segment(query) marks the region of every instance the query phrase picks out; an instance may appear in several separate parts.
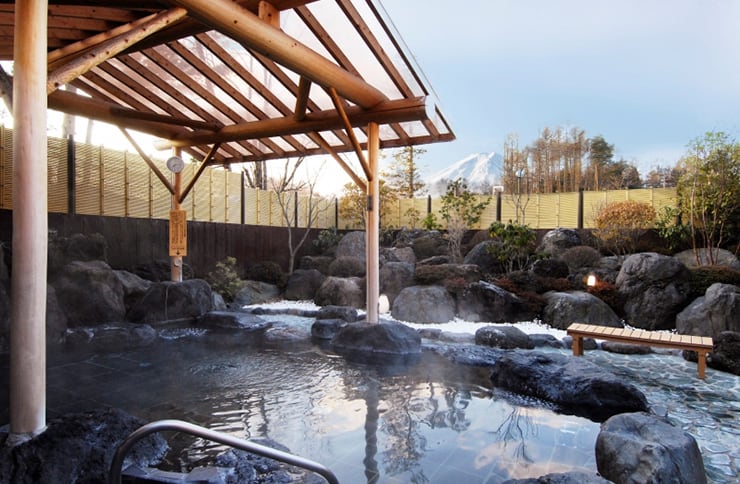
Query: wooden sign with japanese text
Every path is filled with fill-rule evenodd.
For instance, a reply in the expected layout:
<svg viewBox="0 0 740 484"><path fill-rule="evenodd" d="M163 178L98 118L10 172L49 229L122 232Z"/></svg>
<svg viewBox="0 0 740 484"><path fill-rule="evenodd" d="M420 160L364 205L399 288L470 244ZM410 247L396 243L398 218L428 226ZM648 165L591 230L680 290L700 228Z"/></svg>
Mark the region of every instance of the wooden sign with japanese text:
<svg viewBox="0 0 740 484"><path fill-rule="evenodd" d="M187 212L184 210L170 210L169 231L169 256L187 256Z"/></svg>

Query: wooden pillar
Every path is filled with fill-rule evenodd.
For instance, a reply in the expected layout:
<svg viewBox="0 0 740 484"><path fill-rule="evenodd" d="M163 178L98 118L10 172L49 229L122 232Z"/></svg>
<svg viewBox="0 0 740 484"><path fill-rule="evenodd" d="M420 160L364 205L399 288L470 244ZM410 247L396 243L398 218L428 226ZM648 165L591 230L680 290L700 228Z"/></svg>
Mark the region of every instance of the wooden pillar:
<svg viewBox="0 0 740 484"><path fill-rule="evenodd" d="M182 169L180 166L180 169L172 170L174 174L174 192L172 196L172 202L170 218L169 222L170 226L170 246L171 268L171 281L176 282L182 282L182 273L183 257L176 252L180 251L173 252L172 242L173 218L173 212L181 212L181 203L180 199L182 191ZM173 157L180 157L181 151L180 149L173 149ZM187 224L187 217L184 223Z"/></svg>
<svg viewBox="0 0 740 484"><path fill-rule="evenodd" d="M10 337L10 434L8 441L11 445L25 441L42 432L46 425L46 336L45 332L47 279L47 148L46 119L47 99L46 90L47 68L46 64L48 0L17 0L15 4L13 114L14 122L13 217L11 298L12 302Z"/></svg>
<svg viewBox="0 0 740 484"><path fill-rule="evenodd" d="M367 186L368 204L368 211L366 219L366 301L367 321L373 323L379 323L379 227L380 223L379 198L379 127L377 123L368 123L368 160L370 175Z"/></svg>

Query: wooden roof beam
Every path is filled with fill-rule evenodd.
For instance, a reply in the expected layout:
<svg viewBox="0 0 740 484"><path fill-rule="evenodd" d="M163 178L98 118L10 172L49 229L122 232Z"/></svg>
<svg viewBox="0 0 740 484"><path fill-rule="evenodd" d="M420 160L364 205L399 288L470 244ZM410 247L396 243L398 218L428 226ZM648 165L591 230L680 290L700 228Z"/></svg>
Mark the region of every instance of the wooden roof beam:
<svg viewBox="0 0 740 484"><path fill-rule="evenodd" d="M242 6L229 0L167 0L172 4L186 8L189 15L215 28L252 49L272 59L299 74L324 87L335 87L342 97L366 109L371 108L388 99L379 89L372 86L359 77L348 72L290 36L268 24Z"/></svg>
<svg viewBox="0 0 740 484"><path fill-rule="evenodd" d="M207 144L211 143L275 137L296 134L344 129L345 125L341 116L334 110L307 114L302 122L296 121L293 116L251 122L227 126L215 133L196 132L171 136L168 141L157 144L159 149ZM353 105L345 110L351 126L364 126L371 122L382 124L397 122L405 122L425 120L429 117L429 109L434 107L427 105L425 97L384 102L369 111Z"/></svg>
<svg viewBox="0 0 740 484"><path fill-rule="evenodd" d="M336 109L339 114L351 143L356 153L361 166L368 180L372 179L371 173L368 162L362 150L359 142L356 136L352 125L347 115L345 106L334 88L329 88L328 92Z"/></svg>
<svg viewBox="0 0 740 484"><path fill-rule="evenodd" d="M367 185L338 154L324 139L319 133L308 133L308 136L327 153L339 164L355 183L363 192L367 192Z"/></svg>
<svg viewBox="0 0 740 484"><path fill-rule="evenodd" d="M187 15L186 10L181 8L173 8L155 15L146 22L123 33L104 41L91 49L85 54L73 60L49 73L47 83L47 93L50 93L78 77L103 62L117 55L142 39L183 18Z"/></svg>
<svg viewBox="0 0 740 484"><path fill-rule="evenodd" d="M67 91L57 90L48 96L48 107L65 113L77 115L114 124L126 128L132 129L167 139L174 136L189 134L189 130L175 127L179 122L165 123L141 119L139 112L132 110L127 110L116 104L99 101Z"/></svg>

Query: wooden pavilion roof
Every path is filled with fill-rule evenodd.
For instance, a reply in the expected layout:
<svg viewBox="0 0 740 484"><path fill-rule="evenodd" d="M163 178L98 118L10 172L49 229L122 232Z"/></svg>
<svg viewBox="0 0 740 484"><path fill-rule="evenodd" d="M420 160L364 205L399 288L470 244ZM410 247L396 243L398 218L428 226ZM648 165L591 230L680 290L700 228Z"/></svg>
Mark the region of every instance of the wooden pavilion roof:
<svg viewBox="0 0 740 484"><path fill-rule="evenodd" d="M395 32L380 3L375 0L107 0L50 0L48 11L48 108L110 123L161 138L158 148L178 147L196 159L224 165L327 153L338 153L365 149L367 123L379 123L381 149L453 140L453 134L422 75ZM14 59L14 1L0 0L0 60ZM4 73L5 86L13 79Z"/></svg>

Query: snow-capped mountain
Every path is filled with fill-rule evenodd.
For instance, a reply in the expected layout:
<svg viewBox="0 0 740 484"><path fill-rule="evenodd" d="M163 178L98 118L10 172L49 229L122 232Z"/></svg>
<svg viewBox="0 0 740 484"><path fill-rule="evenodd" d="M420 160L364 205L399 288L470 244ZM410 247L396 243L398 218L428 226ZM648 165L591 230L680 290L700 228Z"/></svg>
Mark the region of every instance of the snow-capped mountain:
<svg viewBox="0 0 740 484"><path fill-rule="evenodd" d="M482 184L487 183L492 186L500 184L501 177L502 157L499 153L489 152L491 153L480 153L472 154L449 166L425 178L425 182L430 194L436 196L443 194L446 187L446 183L460 178L465 180L469 187L473 188Z"/></svg>

